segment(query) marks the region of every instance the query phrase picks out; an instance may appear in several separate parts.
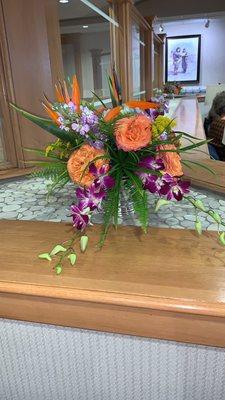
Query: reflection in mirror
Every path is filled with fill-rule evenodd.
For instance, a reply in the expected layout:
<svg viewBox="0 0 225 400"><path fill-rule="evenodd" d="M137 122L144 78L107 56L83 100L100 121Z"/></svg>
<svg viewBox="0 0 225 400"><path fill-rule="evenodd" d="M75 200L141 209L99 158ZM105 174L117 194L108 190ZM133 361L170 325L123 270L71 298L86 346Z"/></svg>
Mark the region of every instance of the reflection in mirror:
<svg viewBox="0 0 225 400"><path fill-rule="evenodd" d="M225 175L224 171L225 151L225 76L224 71L225 55L223 51L225 39L225 2L205 2L200 5L186 2L181 16L173 1L169 7L161 7L158 1L153 0L150 7L147 1L140 2L139 11L147 16L156 15L153 24L154 35L165 43L160 44L160 40L154 42L154 56L153 63L154 67L153 86L155 93L162 91L169 101L170 116L176 119L177 125L177 130L186 132L201 139L210 141L197 150L189 152L188 160L203 163L206 168L198 168L192 164L192 169L185 167L185 174L203 186L210 187L217 186L218 190L225 191ZM164 54L161 64L162 70L158 68L160 47ZM207 168L213 169L215 175L211 174ZM160 75L164 83L160 84ZM185 139L184 146L189 142Z"/></svg>
<svg viewBox="0 0 225 400"><path fill-rule="evenodd" d="M82 98L89 100L93 98L93 92L103 99L109 99L109 93L107 79L107 73L109 73L111 66L110 35L110 23L118 24L109 17L109 6L107 1L102 1L72 0L68 3L64 4L59 4L59 10L60 26L64 71L65 77L69 79L75 72L80 84Z"/></svg>

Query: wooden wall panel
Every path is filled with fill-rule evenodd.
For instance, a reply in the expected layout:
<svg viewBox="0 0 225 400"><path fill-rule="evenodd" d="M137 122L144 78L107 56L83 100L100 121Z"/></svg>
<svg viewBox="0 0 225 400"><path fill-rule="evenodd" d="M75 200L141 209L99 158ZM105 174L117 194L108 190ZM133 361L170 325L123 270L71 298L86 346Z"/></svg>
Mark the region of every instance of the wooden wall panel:
<svg viewBox="0 0 225 400"><path fill-rule="evenodd" d="M52 95L52 77L47 28L46 20L46 0L22 0L18 1L12 0L2 0L3 12L6 25L6 30L10 57L15 99L16 103L22 107L34 113L44 114L40 102L44 91L50 98ZM42 147L49 141L51 136L47 134L42 130L23 118L19 117L20 132L22 147ZM24 160L33 159L33 155L24 152Z"/></svg>

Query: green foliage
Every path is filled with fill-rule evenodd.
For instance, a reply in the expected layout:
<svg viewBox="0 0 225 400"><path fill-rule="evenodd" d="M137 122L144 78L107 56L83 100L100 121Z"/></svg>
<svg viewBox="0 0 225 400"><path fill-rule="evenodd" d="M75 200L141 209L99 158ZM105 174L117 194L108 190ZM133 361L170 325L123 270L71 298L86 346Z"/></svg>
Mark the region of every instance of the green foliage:
<svg viewBox="0 0 225 400"><path fill-rule="evenodd" d="M147 192L142 188L142 183L140 179L136 176L131 174L128 180L126 181L125 186L129 198L133 206L133 208L138 218L142 228L145 233L147 232L148 222L149 217L148 198Z"/></svg>
<svg viewBox="0 0 225 400"><path fill-rule="evenodd" d="M51 181L52 182L47 185L48 189L48 195L51 195L54 190L62 188L64 185L70 181L70 178L67 171L67 165L66 163L59 160L55 161L36 161L32 162L35 163L37 167L41 167L41 169L37 169L36 171L32 172L30 176L34 178L43 178Z"/></svg>
<svg viewBox="0 0 225 400"><path fill-rule="evenodd" d="M63 141L71 143L72 145L76 145L77 143L77 136L72 132L67 132L59 128L54 122L49 119L43 118L36 115L32 114L21 108L11 103L11 106L22 115L27 119L42 128L46 131L52 134Z"/></svg>
<svg viewBox="0 0 225 400"><path fill-rule="evenodd" d="M107 196L104 202L103 209L103 229L101 233L99 242L99 246L102 247L104 243L111 223L113 222L116 227L118 224L118 213L119 209L120 193L121 187L122 175L121 171L119 171L114 175L115 181L115 186L108 191Z"/></svg>

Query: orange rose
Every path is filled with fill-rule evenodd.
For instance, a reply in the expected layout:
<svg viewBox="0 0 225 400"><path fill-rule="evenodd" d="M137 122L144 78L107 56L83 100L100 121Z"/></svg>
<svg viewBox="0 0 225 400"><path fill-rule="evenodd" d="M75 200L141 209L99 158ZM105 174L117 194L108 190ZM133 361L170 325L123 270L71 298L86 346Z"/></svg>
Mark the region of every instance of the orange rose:
<svg viewBox="0 0 225 400"><path fill-rule="evenodd" d="M159 158L163 160L165 167L164 173L167 173L173 176L182 176L183 172L181 162L181 158L179 154L175 152L160 152L160 150L176 150L176 146L172 144L163 144L165 145L160 145L158 149L159 151Z"/></svg>
<svg viewBox="0 0 225 400"><path fill-rule="evenodd" d="M127 152L130 151L136 151L146 146L150 143L152 130L151 127L151 123L150 119L146 116L142 115L131 117L126 117L121 119L116 123L116 127L115 131L116 141L118 148L123 150Z"/></svg>
<svg viewBox="0 0 225 400"><path fill-rule="evenodd" d="M70 157L67 164L67 169L70 177L72 181L80 185L86 186L90 186L93 182L95 178L89 171L88 167L82 178L83 171L86 167L90 163L97 157L101 156L105 154L104 150L100 150L93 147L88 144L85 144L78 149L73 152ZM105 159L99 159L94 162L95 166L99 168L104 165L109 163L109 161Z"/></svg>

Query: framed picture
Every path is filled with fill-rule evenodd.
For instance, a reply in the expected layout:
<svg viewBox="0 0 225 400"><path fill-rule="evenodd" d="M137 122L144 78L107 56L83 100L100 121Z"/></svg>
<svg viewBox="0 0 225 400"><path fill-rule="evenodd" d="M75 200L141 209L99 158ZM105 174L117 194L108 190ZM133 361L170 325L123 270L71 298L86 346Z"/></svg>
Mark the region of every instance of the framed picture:
<svg viewBox="0 0 225 400"><path fill-rule="evenodd" d="M198 83L200 74L200 62L201 40L201 35L189 35L191 36L186 36L168 37L166 40L166 58L165 62L166 82L171 82L194 83Z"/></svg>

